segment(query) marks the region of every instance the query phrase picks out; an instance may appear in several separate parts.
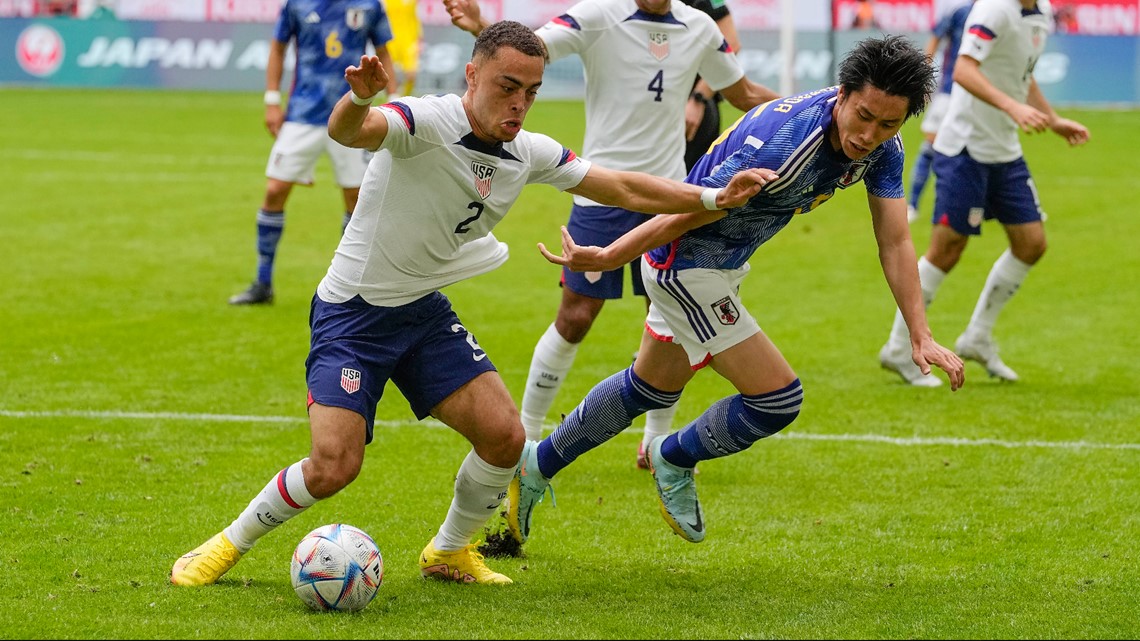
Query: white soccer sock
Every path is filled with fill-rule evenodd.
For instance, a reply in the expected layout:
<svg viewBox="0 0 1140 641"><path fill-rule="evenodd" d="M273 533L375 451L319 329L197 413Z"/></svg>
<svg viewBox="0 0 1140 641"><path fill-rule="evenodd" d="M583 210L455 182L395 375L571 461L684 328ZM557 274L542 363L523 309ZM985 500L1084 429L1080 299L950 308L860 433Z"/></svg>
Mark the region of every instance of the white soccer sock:
<svg viewBox="0 0 1140 641"><path fill-rule="evenodd" d="M669 434L672 430L673 419L677 409L677 405L673 404L668 407L651 410L645 414L646 420L643 434L642 443L646 448L653 439L659 436Z"/></svg>
<svg viewBox="0 0 1140 641"><path fill-rule="evenodd" d="M929 308L933 301L937 291L947 274L931 263L923 256L918 259L918 269L923 300L925 307ZM910 334L901 312L896 307L896 313L889 340L889 344L896 349L910 348Z"/></svg>
<svg viewBox="0 0 1140 641"><path fill-rule="evenodd" d="M522 423L525 429L527 440L540 441L543 437L543 425L564 378L572 366L579 344L566 341L557 331L553 322L539 340L534 351L520 410Z"/></svg>
<svg viewBox="0 0 1140 641"><path fill-rule="evenodd" d="M987 278L984 289L979 298L965 333L969 335L989 339L998 315L1005 305L1013 296L1028 274L1032 266L1018 259L1007 249L995 262Z"/></svg>
<svg viewBox="0 0 1140 641"><path fill-rule="evenodd" d="M472 537L497 510L515 473L516 467L502 468L490 464L483 460L472 450L464 460L456 476L454 496L445 520L434 539L435 548L442 551L457 551L469 544Z"/></svg>
<svg viewBox="0 0 1140 641"><path fill-rule="evenodd" d="M249 551L257 540L289 519L299 514L317 501L308 491L303 477L302 468L304 459L280 471L249 504L241 514L224 530L224 534L242 554Z"/></svg>

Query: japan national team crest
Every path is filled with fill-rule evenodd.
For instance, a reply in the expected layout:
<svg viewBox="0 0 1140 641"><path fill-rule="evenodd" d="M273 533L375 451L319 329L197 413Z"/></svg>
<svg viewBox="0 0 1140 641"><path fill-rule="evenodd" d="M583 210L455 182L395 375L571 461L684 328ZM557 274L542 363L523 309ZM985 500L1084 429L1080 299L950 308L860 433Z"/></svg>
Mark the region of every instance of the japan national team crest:
<svg viewBox="0 0 1140 641"><path fill-rule="evenodd" d="M868 163L860 161L853 164L838 182L841 187L847 187L860 181L868 168Z"/></svg>
<svg viewBox="0 0 1140 641"><path fill-rule="evenodd" d="M364 9L347 9L346 12L345 21L347 26L354 31L359 30L364 26L366 13Z"/></svg>
<svg viewBox="0 0 1140 641"><path fill-rule="evenodd" d="M651 54L659 61L664 60L669 54L669 35L665 32L649 32L649 49Z"/></svg>
<svg viewBox="0 0 1140 641"><path fill-rule="evenodd" d="M359 390L361 381L361 371L349 368L342 368L341 379L340 385L349 394L355 393Z"/></svg>
<svg viewBox="0 0 1140 641"><path fill-rule="evenodd" d="M481 198L485 200L489 197L491 190L491 183L495 170L494 166L480 162L472 162L471 166L475 179L475 187Z"/></svg>
<svg viewBox="0 0 1140 641"><path fill-rule="evenodd" d="M729 297L724 297L711 305L721 324L730 326L735 324L739 318L739 313L735 305Z"/></svg>

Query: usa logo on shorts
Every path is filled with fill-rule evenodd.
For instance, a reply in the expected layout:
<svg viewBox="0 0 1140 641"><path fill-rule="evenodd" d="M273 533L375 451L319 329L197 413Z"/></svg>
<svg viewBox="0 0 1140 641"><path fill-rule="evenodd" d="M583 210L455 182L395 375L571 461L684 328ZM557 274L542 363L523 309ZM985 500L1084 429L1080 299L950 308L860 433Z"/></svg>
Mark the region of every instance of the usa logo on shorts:
<svg viewBox="0 0 1140 641"><path fill-rule="evenodd" d="M359 390L361 381L361 372L357 370L349 368L342 368L341 379L340 386L349 394L355 393Z"/></svg>
<svg viewBox="0 0 1140 641"><path fill-rule="evenodd" d="M739 318L739 313L735 305L729 297L725 297L711 305L721 324L730 326L735 324Z"/></svg>

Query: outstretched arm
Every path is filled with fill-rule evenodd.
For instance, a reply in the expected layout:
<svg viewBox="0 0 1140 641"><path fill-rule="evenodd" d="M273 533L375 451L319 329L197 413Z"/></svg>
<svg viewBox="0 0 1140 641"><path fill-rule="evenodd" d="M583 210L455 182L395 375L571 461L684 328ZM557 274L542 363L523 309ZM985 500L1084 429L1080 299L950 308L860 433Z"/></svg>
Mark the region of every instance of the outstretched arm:
<svg viewBox="0 0 1140 641"><path fill-rule="evenodd" d="M733 84L719 91L733 106L742 111L747 111L756 106L781 97L776 92L763 85L753 82L745 76Z"/></svg>
<svg viewBox="0 0 1140 641"><path fill-rule="evenodd" d="M716 210L674 215L659 215L637 226L605 247L577 245L565 226L561 227L562 241L562 255L558 256L549 251L542 242L538 243L539 250L549 262L567 267L575 272L596 271L610 271L627 264L650 249L669 243L691 229L711 223L727 215L726 210Z"/></svg>
<svg viewBox="0 0 1140 641"><path fill-rule="evenodd" d="M390 79L378 56L361 56L361 65L346 67L345 78L350 86L350 91L343 96L334 107L329 119L328 128L329 136L344 146L374 150L380 147L388 133L388 122L386 117L377 110L371 109L371 103L359 104L353 101L353 97L363 101L373 98L387 87Z"/></svg>
<svg viewBox="0 0 1140 641"><path fill-rule="evenodd" d="M603 204L646 213L683 213L713 209L729 209L743 205L765 185L777 178L776 173L768 169L754 168L738 172L724 189L716 190L715 202L711 197L713 193L706 194L707 189L699 186L637 172L609 170L594 163L577 187L566 190L571 193L582 196Z"/></svg>
<svg viewBox="0 0 1140 641"><path fill-rule="evenodd" d="M1007 113L1025 133L1036 133L1044 131L1050 124L1050 116L1031 105L1022 103L1001 91L990 82L982 72L979 60L967 55L959 55L954 68L953 79L971 94L990 105Z"/></svg>
<svg viewBox="0 0 1140 641"><path fill-rule="evenodd" d="M926 318L919 277L916 265L917 261L907 222L905 199L888 199L868 195L869 207L871 211L875 235L879 250L879 258L885 278L909 330L912 349L912 359L924 374L930 374L931 365L936 365L947 373L953 390L960 388L964 382L964 364L960 357L934 340Z"/></svg>

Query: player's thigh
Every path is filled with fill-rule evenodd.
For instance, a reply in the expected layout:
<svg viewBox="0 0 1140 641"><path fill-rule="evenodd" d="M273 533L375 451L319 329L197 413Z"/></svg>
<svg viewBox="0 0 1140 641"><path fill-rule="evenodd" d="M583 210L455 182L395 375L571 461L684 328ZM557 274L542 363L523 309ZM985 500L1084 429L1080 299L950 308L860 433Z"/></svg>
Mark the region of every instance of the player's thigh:
<svg viewBox="0 0 1140 641"><path fill-rule="evenodd" d="M432 409L433 416L465 437L472 445L481 458L494 465L507 468L517 462L525 439L525 434L516 406L498 372L488 371L478 375L453 392Z"/></svg>
<svg viewBox="0 0 1140 641"><path fill-rule="evenodd" d="M414 357L427 329L425 322L436 310L435 301L428 297L399 307L382 307L370 305L359 297L340 303L329 303L314 295L310 313L311 347L306 362L306 378L309 404L340 408L361 415L365 425L365 443L372 441L376 408L383 395L386 385L404 362Z"/></svg>
<svg viewBox="0 0 1140 641"><path fill-rule="evenodd" d="M994 166L992 171L987 209L993 217L1004 225L1016 225L1041 222L1043 217L1037 189L1024 158L1020 158L1014 161Z"/></svg>
<svg viewBox="0 0 1140 641"><path fill-rule="evenodd" d="M343 188L359 188L362 182L373 153L363 149L346 147L329 138L326 133L325 148L329 156L337 184Z"/></svg>
<svg viewBox="0 0 1140 641"><path fill-rule="evenodd" d="M673 337L656 333L647 328L643 334L640 348L633 366L636 375L656 389L669 392L680 391L691 380L695 373L689 362L689 358L683 347L673 341Z"/></svg>
<svg viewBox="0 0 1140 641"><path fill-rule="evenodd" d="M586 207L575 205L572 209L567 228L577 244L584 246L591 245L605 247L650 217L646 215L620 208L596 206ZM617 299L623 296L623 280L625 267L606 272L574 272L563 268L562 280L563 286L581 295L601 299ZM638 294L638 287L635 283L634 290Z"/></svg>
<svg viewBox="0 0 1140 641"><path fill-rule="evenodd" d="M936 152L931 166L936 178L936 191L933 224L949 227L962 236L980 235L981 226L987 216L987 204L989 200L990 178L990 166L976 161L964 151L957 155L949 156Z"/></svg>
<svg viewBox="0 0 1140 641"><path fill-rule="evenodd" d="M770 392L784 388L797 378L795 372L777 347L763 331L758 329L752 336L715 355L710 364L714 370L733 384L740 393L747 395L756 395Z"/></svg>
<svg viewBox="0 0 1140 641"><path fill-rule="evenodd" d="M747 339L761 330L756 321L740 301L738 293L740 284L750 269L748 265L732 270L696 269L664 270L645 264L642 269L648 294L653 302L646 320L646 328L658 338L669 337L686 351L691 368L698 369L710 363L714 356Z"/></svg>
<svg viewBox="0 0 1140 641"><path fill-rule="evenodd" d="M488 355L481 347L475 337L462 323L451 307L450 302L443 294L436 292L423 299L425 315L420 319L415 346L397 365L392 378L410 404L412 410L419 419L435 414L436 408L470 382L484 373L497 372ZM508 395L507 400L517 420L517 413Z"/></svg>
<svg viewBox="0 0 1140 641"><path fill-rule="evenodd" d="M273 179L293 183L309 185L313 183L315 166L320 156L325 150L325 141L328 137L327 128L291 122L284 122L272 147L266 169L266 177Z"/></svg>

